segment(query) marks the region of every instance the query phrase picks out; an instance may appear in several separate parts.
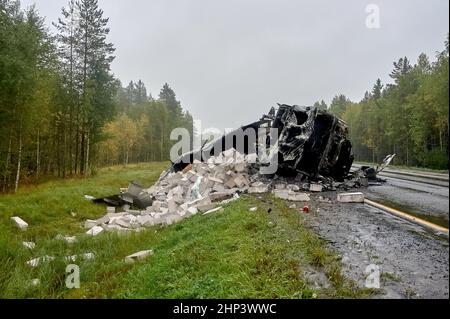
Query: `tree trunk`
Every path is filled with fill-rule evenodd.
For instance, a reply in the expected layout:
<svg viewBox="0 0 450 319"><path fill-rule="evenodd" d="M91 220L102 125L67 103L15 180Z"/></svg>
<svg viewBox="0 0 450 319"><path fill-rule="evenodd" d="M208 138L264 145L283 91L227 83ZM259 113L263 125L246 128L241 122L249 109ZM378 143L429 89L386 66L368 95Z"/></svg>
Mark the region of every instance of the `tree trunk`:
<svg viewBox="0 0 450 319"><path fill-rule="evenodd" d="M86 150L85 165L85 176L87 176L89 175L89 171L90 167L89 168L90 156L90 133L88 130L86 140Z"/></svg>
<svg viewBox="0 0 450 319"><path fill-rule="evenodd" d="M9 181L9 176L8 171L11 159L12 147L12 129L10 129L9 140L8 149L5 166L4 179L4 186L3 190L6 191L8 187Z"/></svg>
<svg viewBox="0 0 450 319"><path fill-rule="evenodd" d="M19 187L20 175L21 169L22 151L22 119L21 121L19 131L19 140L18 159L17 168L15 184L15 193L17 193Z"/></svg>
<svg viewBox="0 0 450 319"><path fill-rule="evenodd" d="M39 177L40 171L40 129L38 129L37 136L37 144L36 161L36 179L40 178Z"/></svg>

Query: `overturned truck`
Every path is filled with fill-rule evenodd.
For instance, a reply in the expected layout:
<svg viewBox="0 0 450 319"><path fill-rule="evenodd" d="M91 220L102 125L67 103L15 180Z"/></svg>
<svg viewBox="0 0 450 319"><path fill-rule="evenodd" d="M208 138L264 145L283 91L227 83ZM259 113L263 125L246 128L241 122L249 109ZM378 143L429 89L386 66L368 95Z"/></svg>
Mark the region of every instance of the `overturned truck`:
<svg viewBox="0 0 450 319"><path fill-rule="evenodd" d="M305 107L285 105L280 105L277 112L273 107L268 115L264 115L260 120L239 129L240 132L252 129L256 132L266 131L267 137L264 147L271 156L277 156L277 175L312 181L317 180L331 179L337 181L342 181L348 176L354 160L351 143L348 138L348 128L345 122L325 111L320 110L314 107ZM236 130L205 145L199 149L183 155L172 164L171 172L180 172L196 160L205 161L218 152L234 148L246 155L256 153L261 154L261 144L252 143L245 139L241 150L235 137L239 134ZM270 136L271 132L276 132L276 136ZM269 140L275 138L275 142Z"/></svg>

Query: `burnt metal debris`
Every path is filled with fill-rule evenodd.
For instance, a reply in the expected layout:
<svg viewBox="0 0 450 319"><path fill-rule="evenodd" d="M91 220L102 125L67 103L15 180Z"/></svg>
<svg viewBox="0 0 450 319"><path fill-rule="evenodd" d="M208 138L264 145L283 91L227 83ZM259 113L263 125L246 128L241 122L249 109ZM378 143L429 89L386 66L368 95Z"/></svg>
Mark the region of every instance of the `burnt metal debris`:
<svg viewBox="0 0 450 319"><path fill-rule="evenodd" d="M253 128L256 132L263 128L268 129L273 128L278 129L277 143L278 165L277 175L287 177L293 177L299 180L308 180L315 181L330 178L342 182L349 174L354 158L352 151L352 145L348 138L348 128L346 123L329 113L314 107L307 107L293 106L282 104L276 112L273 107L268 115L264 115L261 120L242 127L241 132ZM214 154L217 149L224 151L231 148L237 149L236 141L229 145L225 142L228 137L236 135L236 130L212 142L200 149L183 155L173 163L172 171L177 172L182 170L196 159L203 161ZM243 154L249 154L258 152L258 145L251 145L244 143Z"/></svg>

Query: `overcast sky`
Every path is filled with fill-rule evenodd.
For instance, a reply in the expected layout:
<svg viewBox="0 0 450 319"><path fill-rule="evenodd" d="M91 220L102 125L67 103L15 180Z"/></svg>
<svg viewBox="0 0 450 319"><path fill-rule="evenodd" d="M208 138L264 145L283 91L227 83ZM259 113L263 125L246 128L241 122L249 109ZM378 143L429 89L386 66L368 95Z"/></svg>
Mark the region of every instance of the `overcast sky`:
<svg viewBox="0 0 450 319"><path fill-rule="evenodd" d="M393 61L404 55L415 61L422 51L434 58L436 50L443 50L449 23L449 0L352 0L334 1L292 0L288 1L248 0L99 0L99 4L110 19L110 39L116 46L116 59L111 69L125 85L132 80L142 79L153 96L157 97L163 84L167 82L173 87L182 105L203 122L203 127L237 127L257 120L278 102L287 104L310 105L320 99L330 102L334 95L342 93L358 102L378 77L388 82ZM22 0L23 7L34 3L49 25L56 20L67 0ZM374 3L380 7L380 29L366 28L366 5Z"/></svg>

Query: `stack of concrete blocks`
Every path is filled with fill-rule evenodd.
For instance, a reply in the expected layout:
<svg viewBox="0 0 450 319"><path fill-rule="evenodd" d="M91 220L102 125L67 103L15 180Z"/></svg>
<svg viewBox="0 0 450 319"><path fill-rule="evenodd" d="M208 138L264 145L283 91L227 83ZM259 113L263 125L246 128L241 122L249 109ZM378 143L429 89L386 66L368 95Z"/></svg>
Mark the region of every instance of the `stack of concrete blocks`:
<svg viewBox="0 0 450 319"><path fill-rule="evenodd" d="M254 192L269 192L268 186L261 183L251 183L251 178L248 173L248 167L249 157L231 149L209 159L205 162L196 161L181 172L166 174L164 171L157 183L145 191L154 199L153 205L142 211L134 211L130 210L120 213L114 213L110 212L100 219L86 221L85 228L89 229L88 234L94 236L101 234L100 228L108 232L113 231L121 233L126 233L132 231L138 231L148 227L159 225L172 225L199 213L205 213L214 209L217 205L230 202L238 197L237 193Z"/></svg>

